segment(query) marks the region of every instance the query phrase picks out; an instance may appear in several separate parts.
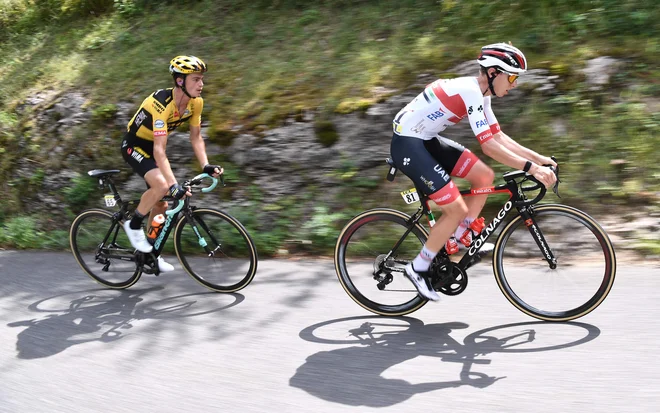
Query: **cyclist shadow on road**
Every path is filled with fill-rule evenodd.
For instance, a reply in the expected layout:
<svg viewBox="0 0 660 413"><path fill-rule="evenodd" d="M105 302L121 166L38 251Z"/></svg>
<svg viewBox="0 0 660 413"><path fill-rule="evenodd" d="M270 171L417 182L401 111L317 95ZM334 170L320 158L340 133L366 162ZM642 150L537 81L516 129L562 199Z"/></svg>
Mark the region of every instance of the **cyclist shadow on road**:
<svg viewBox="0 0 660 413"><path fill-rule="evenodd" d="M119 290L96 289L56 295L37 301L28 307L31 311L49 314L42 318L26 320L9 323L8 327L27 327L17 335L17 357L21 359L32 359L48 357L59 353L72 346L92 342L110 343L126 336L126 331L134 327L134 323L142 320L169 319L199 316L227 309L243 301L244 296L238 293L222 294L233 298L233 302L223 306L210 309L195 307L197 302L194 298L209 295L218 296L215 292L184 294L170 297L145 300L145 295L163 289L162 285L143 289ZM67 304L58 305L70 295L77 296ZM53 305L60 307L52 310Z"/></svg>
<svg viewBox="0 0 660 413"><path fill-rule="evenodd" d="M408 317L387 319L368 316L344 318L316 324L303 330L299 336L305 340L318 343L349 344L354 346L311 354L290 380L290 384L324 400L352 406L385 407L403 402L416 394L462 386L485 388L507 376L493 376L473 370L473 366L490 364L491 360L482 357L493 352L531 352L546 351L578 345L595 339L601 333L598 328L588 324L572 322L562 324L582 328L580 339L556 345L531 345L537 339L533 325L550 325L549 323L537 321L496 326L470 333L461 344L449 335L452 331L469 328L467 324L460 322L424 325L422 321ZM457 380L428 382L413 384L404 380L383 377L383 373L390 368L420 356L438 357L443 363L458 363L463 365ZM323 339L316 332L328 326L333 331L342 331L343 339ZM429 370L420 376L427 377L440 373L437 363L429 363ZM337 323L346 323L349 329L335 328ZM368 318L375 321L361 321Z"/></svg>

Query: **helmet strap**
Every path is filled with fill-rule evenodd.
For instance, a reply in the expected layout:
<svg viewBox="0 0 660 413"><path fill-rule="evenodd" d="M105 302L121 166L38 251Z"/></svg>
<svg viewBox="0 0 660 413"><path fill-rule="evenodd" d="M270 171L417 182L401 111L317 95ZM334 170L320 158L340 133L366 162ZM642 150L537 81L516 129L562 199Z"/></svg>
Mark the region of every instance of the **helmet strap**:
<svg viewBox="0 0 660 413"><path fill-rule="evenodd" d="M183 74L181 78L182 80L182 81L179 85L178 81L177 84L182 90L187 97L191 99L194 99L188 92L185 85L187 76L187 74Z"/></svg>
<svg viewBox="0 0 660 413"><path fill-rule="evenodd" d="M488 86L490 91L493 96L496 96L493 84L494 80L497 77L498 73L496 68L496 73L492 76L489 75L487 71Z"/></svg>

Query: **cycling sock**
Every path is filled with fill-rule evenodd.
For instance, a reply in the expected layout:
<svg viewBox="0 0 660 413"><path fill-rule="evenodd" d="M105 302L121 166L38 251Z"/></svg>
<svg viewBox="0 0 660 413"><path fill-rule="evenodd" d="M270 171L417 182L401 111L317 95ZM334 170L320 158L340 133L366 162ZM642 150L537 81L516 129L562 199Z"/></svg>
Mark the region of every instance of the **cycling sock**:
<svg viewBox="0 0 660 413"><path fill-rule="evenodd" d="M424 246L421 251L418 255L413 261L412 265L413 269L417 272L424 272L428 270L433 259L437 254L428 250L426 246Z"/></svg>
<svg viewBox="0 0 660 413"><path fill-rule="evenodd" d="M132 229L136 230L141 228L143 220L145 216L140 213L136 210L130 222L129 227Z"/></svg>

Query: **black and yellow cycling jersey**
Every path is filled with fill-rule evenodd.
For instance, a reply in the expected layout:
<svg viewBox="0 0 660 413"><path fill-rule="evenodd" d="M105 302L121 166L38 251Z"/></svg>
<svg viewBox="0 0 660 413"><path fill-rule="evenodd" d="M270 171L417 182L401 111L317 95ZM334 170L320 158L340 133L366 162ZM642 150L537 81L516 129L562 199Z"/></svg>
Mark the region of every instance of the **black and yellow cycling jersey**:
<svg viewBox="0 0 660 413"><path fill-rule="evenodd" d="M201 97L190 99L186 108L182 114L178 113L177 105L173 98L173 88L159 90L147 97L128 124L127 129L127 133L148 141L153 141L156 136L165 136L184 122L189 120L191 126L200 126L203 107L203 100Z"/></svg>

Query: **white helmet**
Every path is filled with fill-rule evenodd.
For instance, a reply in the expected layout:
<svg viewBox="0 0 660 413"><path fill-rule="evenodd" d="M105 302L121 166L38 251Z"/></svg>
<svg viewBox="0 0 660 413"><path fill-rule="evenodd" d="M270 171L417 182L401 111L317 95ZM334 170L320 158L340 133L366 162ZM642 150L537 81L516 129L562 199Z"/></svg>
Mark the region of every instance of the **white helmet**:
<svg viewBox="0 0 660 413"><path fill-rule="evenodd" d="M523 53L517 48L505 43L496 43L482 47L480 56L477 60L481 66L487 68L492 67L496 67L510 74L521 74L527 72L527 62Z"/></svg>

